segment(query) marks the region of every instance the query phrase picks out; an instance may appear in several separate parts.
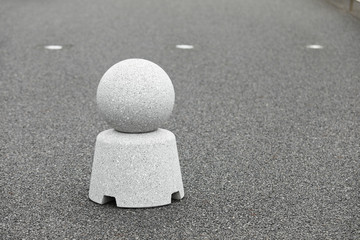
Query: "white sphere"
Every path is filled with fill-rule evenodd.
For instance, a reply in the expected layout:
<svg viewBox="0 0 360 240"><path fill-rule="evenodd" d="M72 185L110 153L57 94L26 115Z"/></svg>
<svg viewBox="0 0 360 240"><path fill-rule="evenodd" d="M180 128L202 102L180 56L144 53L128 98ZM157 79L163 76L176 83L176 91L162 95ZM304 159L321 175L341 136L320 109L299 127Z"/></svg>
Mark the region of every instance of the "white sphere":
<svg viewBox="0 0 360 240"><path fill-rule="evenodd" d="M98 86L97 93L97 100L98 108L103 117L111 127L118 131L134 133L154 131L169 118L173 109L175 98L175 92L171 80L164 70L159 66L147 60L141 59L127 59L112 66L103 76Z"/></svg>

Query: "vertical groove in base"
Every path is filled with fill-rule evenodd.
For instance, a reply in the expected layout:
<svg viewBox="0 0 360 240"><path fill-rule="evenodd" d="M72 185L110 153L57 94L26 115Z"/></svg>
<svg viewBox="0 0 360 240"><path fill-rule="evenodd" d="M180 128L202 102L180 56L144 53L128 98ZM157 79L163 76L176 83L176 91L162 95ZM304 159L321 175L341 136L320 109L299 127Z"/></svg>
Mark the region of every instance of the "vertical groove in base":
<svg viewBox="0 0 360 240"><path fill-rule="evenodd" d="M181 199L180 192L179 191L172 193L171 198L171 199L180 200Z"/></svg>
<svg viewBox="0 0 360 240"><path fill-rule="evenodd" d="M102 199L101 204L103 204L114 201L116 202L116 201L115 197L108 196L104 195Z"/></svg>

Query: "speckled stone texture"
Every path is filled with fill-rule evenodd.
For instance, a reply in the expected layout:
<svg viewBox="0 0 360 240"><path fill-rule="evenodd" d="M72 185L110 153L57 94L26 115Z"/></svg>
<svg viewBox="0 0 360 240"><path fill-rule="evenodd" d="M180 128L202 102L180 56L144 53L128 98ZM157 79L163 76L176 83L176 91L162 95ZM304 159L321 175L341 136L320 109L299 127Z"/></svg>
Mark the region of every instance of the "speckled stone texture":
<svg viewBox="0 0 360 240"><path fill-rule="evenodd" d="M169 130L161 129L152 132L136 134L121 133L113 129L109 129L100 133L97 137L91 179L89 196L91 200L99 204L103 204L115 197L117 207L134 208L152 207L166 205L171 203L171 198L178 199L183 198L184 194L175 136Z"/></svg>
<svg viewBox="0 0 360 240"><path fill-rule="evenodd" d="M103 204L109 201L114 197L118 207L135 208L152 207L170 204L172 198L177 199L183 198L184 194L175 136L170 131L157 128L170 117L174 105L175 93L171 80L162 68L152 62L141 59L129 59L120 62L111 67L103 76L98 86L97 95L97 102L100 113L114 129L103 131L97 137L91 177L89 196L92 201Z"/></svg>
<svg viewBox="0 0 360 240"><path fill-rule="evenodd" d="M170 131L158 128L161 124L169 118L173 108L175 97L174 89L171 80L162 68L152 62L141 59L129 59L120 62L111 67L103 76L98 86L97 95L97 102L100 113L114 129L103 131L97 137L91 177L89 196L92 201L103 204L109 201L114 197L118 207L135 208L152 207L170 204L172 198L181 199L184 194L175 136Z"/></svg>
<svg viewBox="0 0 360 240"><path fill-rule="evenodd" d="M171 80L164 70L156 64L144 59L127 59L112 66L103 76L99 84L97 91L97 102L100 113L110 126L119 131L124 132L145 132L154 131L169 118L173 109L175 98L174 89Z"/></svg>

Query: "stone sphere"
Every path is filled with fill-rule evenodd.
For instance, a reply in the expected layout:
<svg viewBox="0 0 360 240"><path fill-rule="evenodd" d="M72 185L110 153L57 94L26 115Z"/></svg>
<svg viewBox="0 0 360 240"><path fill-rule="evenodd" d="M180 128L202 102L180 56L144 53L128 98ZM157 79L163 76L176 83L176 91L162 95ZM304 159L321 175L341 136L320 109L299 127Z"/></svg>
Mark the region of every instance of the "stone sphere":
<svg viewBox="0 0 360 240"><path fill-rule="evenodd" d="M158 129L170 116L173 109L175 98L175 92L171 80L164 70L156 64L147 60L141 59L127 59L114 65L103 75L98 86L97 93L97 103L100 113L109 125L118 131L132 133L149 132Z"/></svg>

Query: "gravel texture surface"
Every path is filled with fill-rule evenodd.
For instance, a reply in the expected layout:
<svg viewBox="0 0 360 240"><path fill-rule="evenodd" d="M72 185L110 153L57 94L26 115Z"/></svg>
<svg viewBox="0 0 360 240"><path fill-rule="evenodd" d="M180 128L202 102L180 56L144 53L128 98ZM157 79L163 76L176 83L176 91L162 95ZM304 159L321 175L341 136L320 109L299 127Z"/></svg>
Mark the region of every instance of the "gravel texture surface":
<svg viewBox="0 0 360 240"><path fill-rule="evenodd" d="M322 0L287 1L283 0L205 1L184 0L180 1L82 0L27 1L0 0L0 120L1 239L360 239L360 172L360 21ZM174 111L170 119L161 127L171 131L176 135L186 197L168 206L148 209L118 209L114 203L99 206L88 199L91 167L97 133L109 128L97 113L96 102L96 88L104 72L115 63L128 58L144 58L159 64L169 75L174 85L176 96ZM45 45L62 45L62 50L44 49ZM307 49L308 44L321 44L324 49ZM180 49L175 47L182 44L193 45L194 49Z"/></svg>

